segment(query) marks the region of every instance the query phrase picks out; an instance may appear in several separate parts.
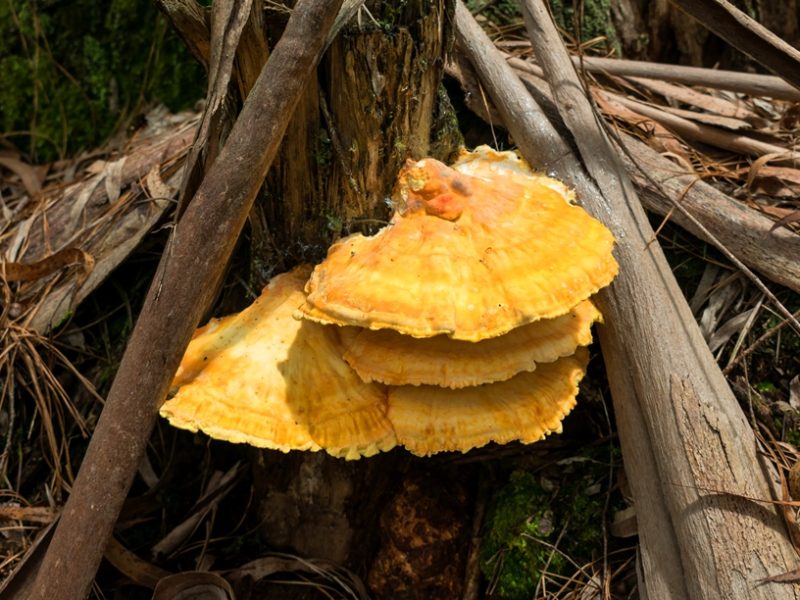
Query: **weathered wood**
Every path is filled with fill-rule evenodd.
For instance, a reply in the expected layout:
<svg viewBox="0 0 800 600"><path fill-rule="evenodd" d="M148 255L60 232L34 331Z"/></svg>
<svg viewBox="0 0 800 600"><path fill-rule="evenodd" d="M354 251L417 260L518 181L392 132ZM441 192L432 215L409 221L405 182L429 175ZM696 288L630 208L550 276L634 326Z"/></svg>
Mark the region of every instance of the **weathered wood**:
<svg viewBox="0 0 800 600"><path fill-rule="evenodd" d="M0 270L6 260L29 264L72 250L91 258L82 265L89 268L74 269L58 278L44 276L15 289L13 300L19 308L18 323L29 329L43 334L64 320L136 247L162 216L169 205L169 196L181 179L176 167L188 151L197 126L195 118L184 119L184 123L170 131L160 132L156 125L133 142L127 154L115 155L106 162L102 171L70 184L47 189L13 214L0 245ZM134 182L146 181L145 189L155 180L168 191L159 192L149 189L147 194L137 186L130 188Z"/></svg>
<svg viewBox="0 0 800 600"><path fill-rule="evenodd" d="M266 183L263 196L256 208L264 225L266 239L253 239L260 248L271 249L277 263L319 258L334 238L359 230L374 231L387 221L393 209L387 204L398 171L407 158L421 158L428 153L438 91L444 67L445 41L449 28L445 0L423 0L400 8L380 2L369 2L370 19L362 15L362 25L352 24L331 44L323 64L324 78L309 83ZM375 21L391 27L391 33L376 26Z"/></svg>
<svg viewBox="0 0 800 600"><path fill-rule="evenodd" d="M610 92L598 90L600 94L643 116L653 120L677 133L682 138L696 141L740 153L756 156L762 156L768 154L785 155L779 158L777 156L773 162L788 162L796 166L800 160L800 154L783 147L759 140L753 137L724 129L691 121L678 115L672 114L661 108L645 104Z"/></svg>
<svg viewBox="0 0 800 600"><path fill-rule="evenodd" d="M660 215L670 215L670 219L694 235L707 241L705 234L680 212L674 210L673 199L676 199L743 262L772 280L800 293L800 236L784 228L773 229L774 221L743 203L735 200L703 181L699 181L696 174L687 172L632 136L622 135L621 140L625 148L621 155L628 174L634 182L645 207Z"/></svg>
<svg viewBox="0 0 800 600"><path fill-rule="evenodd" d="M37 579L28 597L50 600L85 598L156 419L158 407L166 395L168 386L198 321L213 299L212 295L243 226L256 193L273 158L304 83L318 61L341 1L300 0L295 7L286 29L246 102L229 138L173 232L119 368L106 403Z"/></svg>
<svg viewBox="0 0 800 600"><path fill-rule="evenodd" d="M459 37L516 142L527 158L539 167L544 154L549 169L572 184L585 206L612 229L618 240L617 255L622 269L619 278L598 298L608 322L600 331L622 441L625 462L637 505L648 597L667 598L796 598L794 590L783 587L757 584L762 577L789 569L795 557L776 513L725 495L705 494L703 490L714 489L769 499L769 486L756 458L754 436L705 344L658 245L652 243L653 232L625 176L624 171L599 130L588 127L596 121L572 66L564 68L565 51L542 5L538 3L533 42L540 60L546 55L552 60L544 67L560 111L572 131L595 180L604 188L605 198L571 155L557 161L564 143L554 148L537 141L526 127L529 114L508 111L522 101L507 98L521 89L507 65L499 58L487 38L480 39L468 11L459 3L456 20ZM559 49L560 56L552 56L553 47ZM551 28L542 30L542 21Z"/></svg>
<svg viewBox="0 0 800 600"><path fill-rule="evenodd" d="M777 75L796 87L800 89L800 51L790 45L726 0L669 0L734 47L743 52Z"/></svg>
<svg viewBox="0 0 800 600"><path fill-rule="evenodd" d="M688 306L658 245L651 243L653 234L621 161L605 133L542 0L524 0L523 11L528 32L564 122L570 128L584 163L602 192L603 201L594 196L583 198L587 208L611 228L618 240L617 254L622 271L612 286L599 294L599 304L609 323L599 331L617 416L638 402L644 430L619 429L624 457L651 448L657 472L628 472L639 516L648 509L652 497L644 484L648 479L659 486L671 523L639 525L645 540L665 535L665 529L671 528L680 554L672 558L680 563L690 598L795 598L795 592L777 586L769 590L759 582L768 574L787 570L797 560L790 542L780 527L778 515L731 496L711 496L702 490L719 490L754 497L771 498L771 489L759 462L755 437L704 340Z"/></svg>
<svg viewBox="0 0 800 600"><path fill-rule="evenodd" d="M586 56L572 56L573 63L578 67L592 73L615 75L627 77L639 77L731 91L754 96L765 96L783 100L800 101L800 91L777 76L741 72L737 71L711 69L682 65Z"/></svg>

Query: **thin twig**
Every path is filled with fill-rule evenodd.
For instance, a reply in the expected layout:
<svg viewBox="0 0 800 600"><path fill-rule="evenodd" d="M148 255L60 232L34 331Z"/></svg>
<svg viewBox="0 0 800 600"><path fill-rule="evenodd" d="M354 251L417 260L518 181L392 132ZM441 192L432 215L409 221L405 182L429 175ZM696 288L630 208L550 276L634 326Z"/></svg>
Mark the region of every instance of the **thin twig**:
<svg viewBox="0 0 800 600"><path fill-rule="evenodd" d="M742 352L729 364L723 369L723 373L727 375L739 364L766 342L783 329L787 325L792 321L785 317L784 320L764 333ZM794 319L800 319L800 310L793 314Z"/></svg>

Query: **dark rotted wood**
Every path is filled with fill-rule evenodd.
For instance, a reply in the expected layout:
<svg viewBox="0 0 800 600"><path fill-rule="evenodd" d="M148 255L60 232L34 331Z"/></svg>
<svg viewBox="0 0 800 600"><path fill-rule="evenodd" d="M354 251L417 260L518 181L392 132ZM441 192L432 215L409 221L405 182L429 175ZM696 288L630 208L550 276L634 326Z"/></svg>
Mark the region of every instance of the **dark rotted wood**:
<svg viewBox="0 0 800 600"><path fill-rule="evenodd" d="M463 598L465 561L466 557L463 551L469 532L467 516L469 497L463 478L452 478L441 472L434 474L415 471L403 479L398 490L384 508L380 518L381 542L368 576L368 586L378 600L391 600L397 598L410 598L430 600Z"/></svg>
<svg viewBox="0 0 800 600"><path fill-rule="evenodd" d="M246 102L226 144L205 177L173 233L130 340L70 496L29 597L48 600L85 598L157 417L157 411L195 327L208 306L264 176L273 159L305 81L318 61L341 1L301 0L295 7L285 31Z"/></svg>

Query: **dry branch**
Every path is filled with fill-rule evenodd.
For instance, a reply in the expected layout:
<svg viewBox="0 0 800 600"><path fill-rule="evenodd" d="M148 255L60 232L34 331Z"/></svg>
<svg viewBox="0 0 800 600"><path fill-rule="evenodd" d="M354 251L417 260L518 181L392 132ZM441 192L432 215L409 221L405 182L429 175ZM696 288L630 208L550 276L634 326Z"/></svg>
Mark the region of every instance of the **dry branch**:
<svg viewBox="0 0 800 600"><path fill-rule="evenodd" d="M519 82L460 2L457 7L456 20L459 39L524 155L537 166L547 161L548 167L573 184L586 207L610 227L619 241L617 252L622 271L617 280L599 299L609 322L600 332L616 409L626 468L635 496L642 542L645 582L649 598L796 598L793 589L757 584L765 575L786 571L795 559L777 514L729 496L704 495L703 490L714 489L769 499L770 488L755 453L755 438L706 345L657 244L651 244L653 233L618 160L596 123L596 118L543 4L526 3L537 17L527 19L537 54L544 67L563 118L572 131L594 179L603 188L605 199L572 156L558 157L564 145L547 146L525 125L530 115L512 110L527 103L511 96L519 93Z"/></svg>
<svg viewBox="0 0 800 600"><path fill-rule="evenodd" d="M327 1L301 0L294 8L286 29L243 107L228 140L174 230L121 363L103 411L37 579L28 597L49 600L81 598L87 593L157 417L157 411L195 327L213 300L212 296L268 168L277 151L287 123L311 71L318 62L341 0Z"/></svg>
<svg viewBox="0 0 800 600"><path fill-rule="evenodd" d="M800 153L790 151L785 148L744 135L700 123L696 123L675 114L668 113L663 107L657 107L633 100L620 95L598 90L598 92L639 114L653 120L674 131L682 137L737 152L758 156L769 154L786 155L777 159L773 162L789 162L796 165L800 159Z"/></svg>
<svg viewBox="0 0 800 600"><path fill-rule="evenodd" d="M636 185L643 204L650 210L661 215L670 215L670 219L697 237L710 241L696 226L679 211L674 211L673 200L676 199L743 262L772 280L800 293L800 236L786 229L773 229L774 221L741 202L735 200L703 181L699 181L696 174L687 172L632 136L621 134L621 140L626 149L621 154L628 174Z"/></svg>
<svg viewBox="0 0 800 600"><path fill-rule="evenodd" d="M670 0L682 10L696 19L703 25L723 39L796 87L800 89L800 52L726 0Z"/></svg>
<svg viewBox="0 0 800 600"><path fill-rule="evenodd" d="M631 77L647 78L729 91L755 96L764 96L783 100L800 101L800 91L777 76L747 73L736 71L720 70L689 66L587 56L572 56L572 62L580 69L593 73Z"/></svg>

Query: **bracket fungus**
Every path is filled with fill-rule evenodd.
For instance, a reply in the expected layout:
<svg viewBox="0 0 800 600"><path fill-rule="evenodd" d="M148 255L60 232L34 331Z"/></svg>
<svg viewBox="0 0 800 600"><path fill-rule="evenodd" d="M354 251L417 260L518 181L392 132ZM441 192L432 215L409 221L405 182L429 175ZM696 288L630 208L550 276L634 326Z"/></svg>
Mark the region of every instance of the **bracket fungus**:
<svg viewBox="0 0 800 600"><path fill-rule="evenodd" d="M532 372L523 372L505 381L455 390L434 386L401 386L389 388L389 417L395 430L398 442L415 455L425 456L444 451L463 451L482 446L492 441L502 444L517 440L523 443L531 443L542 439L549 433L561 431L561 422L575 405L579 382L583 376L588 358L586 348L579 348L575 354L541 366Z"/></svg>
<svg viewBox="0 0 800 600"><path fill-rule="evenodd" d="M310 272L306 266L275 277L254 304L238 314L212 321L195 333L172 384L180 389L161 408L161 414L174 426L192 431L201 430L214 438L284 451L324 449L334 456L357 458L390 449L395 445L394 431L386 416L386 394L383 387L361 381L340 356L336 329L294 319L292 315L303 300L303 286Z"/></svg>
<svg viewBox="0 0 800 600"><path fill-rule="evenodd" d="M587 364L592 325L602 317L588 298L617 274L612 233L573 202L573 193L559 181L534 173L516 154L482 147L471 153L465 152L451 168L431 158L405 164L393 194L398 208L389 225L370 238L357 233L332 245L325 260L315 268L302 267L274 278L253 305L239 314L213 321L196 332L173 383L178 391L160 410L173 425L226 440L281 450L321 450L347 458L360 458L401 445L421 457L443 451L464 451L493 442L534 442L561 428L561 422L575 404L579 383Z"/></svg>
<svg viewBox="0 0 800 600"><path fill-rule="evenodd" d="M614 279L618 267L611 253L614 239L609 230L578 206L571 203L572 195L563 184L547 177L507 172L522 168L516 155L495 152L483 146L474 154L466 154L451 168L431 158L407 163L400 173L394 196L400 205L390 224L371 237L354 234L332 245L325 260L315 268L306 287L307 300L302 309L306 317L322 323L349 324L372 329L390 328L407 335L422 338L445 334L454 339L474 342L501 335L528 322L561 316ZM475 168L479 160L489 160L491 167Z"/></svg>
<svg viewBox="0 0 800 600"><path fill-rule="evenodd" d="M355 327L343 327L340 336L344 352L343 357L365 382L374 381L391 385L418 385L425 384L451 388L461 388L505 380L523 371L533 371L541 363L549 363L574 353L577 347L589 345L592 341L591 326L600 319L600 313L589 300L585 300L564 315L553 319L545 319L521 326L503 335L475 343L452 339L444 335L419 339L387 329L376 331Z"/></svg>

